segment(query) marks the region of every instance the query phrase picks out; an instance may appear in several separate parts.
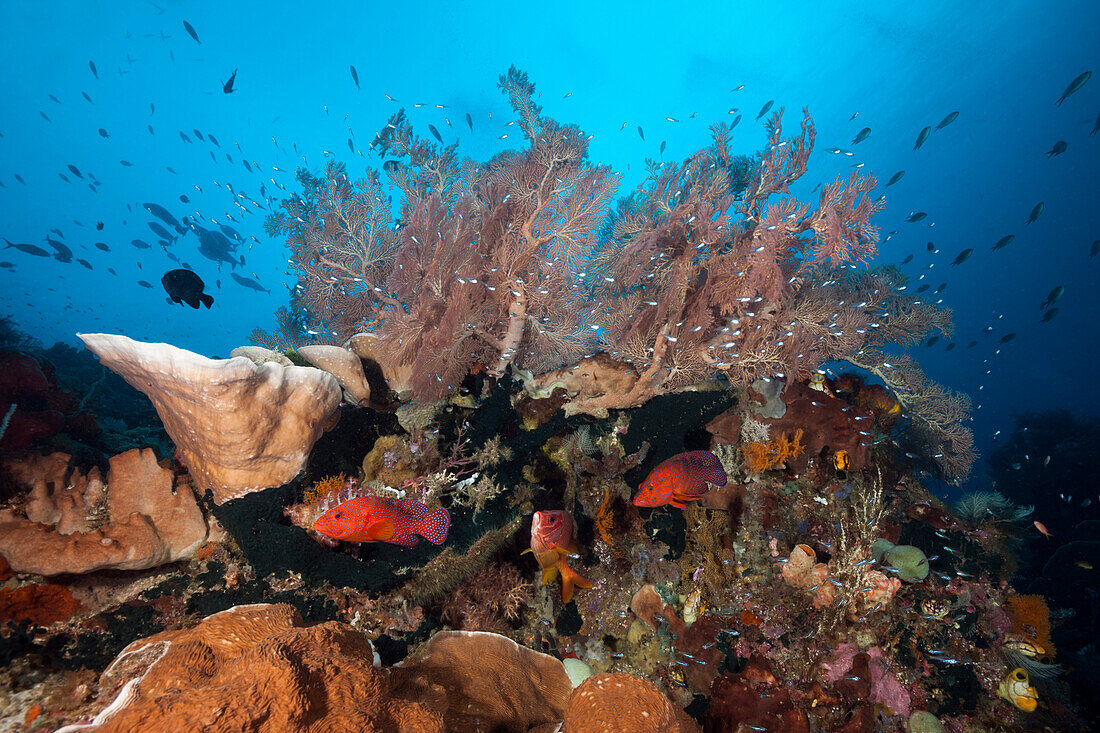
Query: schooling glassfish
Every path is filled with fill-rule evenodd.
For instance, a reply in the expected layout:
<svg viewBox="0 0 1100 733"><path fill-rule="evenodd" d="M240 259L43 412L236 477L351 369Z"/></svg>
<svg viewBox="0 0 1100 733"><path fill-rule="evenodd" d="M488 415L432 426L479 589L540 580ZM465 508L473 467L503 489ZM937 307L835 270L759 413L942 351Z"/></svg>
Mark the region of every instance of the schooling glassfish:
<svg viewBox="0 0 1100 733"><path fill-rule="evenodd" d="M562 510L536 511L532 520L530 549L523 552L532 552L542 568L542 584L546 585L553 581L560 571L562 582L562 601L569 604L575 587L591 588L592 584L569 567L566 561L567 556L575 554L580 550L574 537L573 519L569 513Z"/></svg>

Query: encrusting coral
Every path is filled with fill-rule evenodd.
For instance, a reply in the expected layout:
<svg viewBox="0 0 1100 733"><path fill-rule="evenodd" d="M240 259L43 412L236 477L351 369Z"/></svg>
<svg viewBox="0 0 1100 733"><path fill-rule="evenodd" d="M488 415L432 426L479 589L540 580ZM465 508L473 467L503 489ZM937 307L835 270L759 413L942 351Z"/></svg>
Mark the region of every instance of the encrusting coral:
<svg viewBox="0 0 1100 733"><path fill-rule="evenodd" d="M22 517L10 510L0 510L0 550L15 571L51 575L89 572L105 569L128 570L150 568L192 556L207 537L207 523L188 482L177 479L172 470L158 464L152 449L135 449L111 458L106 484L95 468L85 477L69 467L69 456L55 453L46 460L30 460L28 465L8 464L29 490ZM46 465L42 474L34 467Z"/></svg>

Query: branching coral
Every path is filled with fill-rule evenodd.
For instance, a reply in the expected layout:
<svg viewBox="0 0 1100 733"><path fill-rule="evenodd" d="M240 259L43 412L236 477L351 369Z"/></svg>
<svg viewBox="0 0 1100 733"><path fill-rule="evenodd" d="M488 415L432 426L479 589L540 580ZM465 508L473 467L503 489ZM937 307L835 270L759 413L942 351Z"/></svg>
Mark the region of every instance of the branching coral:
<svg viewBox="0 0 1100 733"><path fill-rule="evenodd" d="M972 431L964 425L969 419L970 401L967 396L931 381L923 372L913 358L903 354L888 356L877 348L869 347L843 359L856 366L865 369L882 379L899 400L913 421L918 433L931 448L931 455L946 480L958 483L966 478L976 457Z"/></svg>
<svg viewBox="0 0 1100 733"><path fill-rule="evenodd" d="M882 479L880 475L873 479L863 478L857 482L847 502L834 502L833 519L837 532L833 545L833 556L829 564L830 583L833 587L834 600L824 610L819 622L819 631L827 633L834 631L848 618L862 618L865 614L881 609L892 597L901 583L895 578L890 578L871 567L872 545L879 535L879 528L885 514Z"/></svg>
<svg viewBox="0 0 1100 733"><path fill-rule="evenodd" d="M749 442L741 445L742 454L747 468L752 472L758 474L771 469L781 467L788 459L801 455L806 448L800 443L803 432L800 427L794 433L791 439L782 434L767 443Z"/></svg>
<svg viewBox="0 0 1100 733"><path fill-rule="evenodd" d="M487 566L446 596L442 604L441 617L447 624L466 630L504 632L509 624L518 620L522 611L530 602L534 595L535 586L525 578L514 565L494 563Z"/></svg>
<svg viewBox="0 0 1100 733"><path fill-rule="evenodd" d="M871 221L883 202L870 196L876 179L856 173L825 186L815 206L790 199L788 186L803 175L816 138L813 122L804 110L797 134L784 138L781 110L768 119L766 147L755 157L733 155L728 125L713 125L710 144L680 162L651 163L645 182L610 211L618 176L587 160L588 138L573 125L561 125L543 114L528 76L513 67L500 80L525 139L524 149L501 153L483 165L459 161L455 144L444 148L418 138L403 111L394 115L371 147L391 159L383 166L391 184L402 192L399 229L388 227L390 203L377 173L353 182L340 164L331 163L321 176L299 171L300 188L267 223L269 234L286 236L300 280L280 328L344 340L359 330L372 330L386 359L409 368L416 397L431 400L449 392L470 370L499 375L511 364L537 375L571 363L602 348L625 365L630 384L601 394L577 394L566 410L597 415L640 404L654 394L692 385L721 372L738 385L781 372L803 376L827 360L848 356L868 344L920 336L925 322L949 329L949 314L909 300L893 309L909 318L882 319L888 301L899 298L897 271L852 272L844 267L873 257L879 236Z"/></svg>

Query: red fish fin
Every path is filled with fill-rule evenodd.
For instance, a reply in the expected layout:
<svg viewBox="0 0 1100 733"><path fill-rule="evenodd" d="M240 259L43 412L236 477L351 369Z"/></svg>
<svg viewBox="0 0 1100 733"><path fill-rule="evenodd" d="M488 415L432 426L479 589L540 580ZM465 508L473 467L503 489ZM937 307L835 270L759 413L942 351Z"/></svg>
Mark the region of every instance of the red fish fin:
<svg viewBox="0 0 1100 733"><path fill-rule="evenodd" d="M571 601L575 587L586 588L592 588L592 583L570 568L563 560L560 564L562 579L562 598L564 603L568 603Z"/></svg>
<svg viewBox="0 0 1100 733"><path fill-rule="evenodd" d="M394 523L387 519L380 519L369 524L366 529L365 534L372 541L390 541L393 537L396 531L396 527Z"/></svg>
<svg viewBox="0 0 1100 733"><path fill-rule="evenodd" d="M682 509L686 509L687 505L681 497L674 495L672 499L668 503L672 506L676 508Z"/></svg>

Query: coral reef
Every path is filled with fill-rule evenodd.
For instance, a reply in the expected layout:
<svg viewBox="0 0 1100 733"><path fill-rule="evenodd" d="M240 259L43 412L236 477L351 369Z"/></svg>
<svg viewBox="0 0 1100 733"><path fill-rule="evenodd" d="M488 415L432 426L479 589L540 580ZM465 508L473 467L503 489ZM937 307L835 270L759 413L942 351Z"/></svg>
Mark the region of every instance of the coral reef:
<svg viewBox="0 0 1100 733"><path fill-rule="evenodd" d="M1076 598L1100 555L1100 526L1072 522L1082 497L1056 502L1021 484L1010 470L1040 485L1039 463L1058 472L1092 448L1064 438L1051 420L1032 420L1011 439L1027 466L1000 465L997 489L945 504L937 480L961 481L973 458L965 398L928 381L904 349L951 327L950 312L921 301L896 267L864 268L876 248L874 178L857 173L826 185L812 206L788 195L806 169L817 131L806 112L792 137L779 110L765 122L766 147L754 157L734 155L730 127L714 125L708 144L685 159L651 164L640 187L614 204L618 176L589 159L588 136L543 114L533 83L515 67L500 79L524 142L481 164L420 138L403 111L394 115L372 146L387 162L357 181L335 160L321 172L298 171L298 187L267 220L268 232L286 239L298 281L274 333L222 360L103 334L83 336L102 361L148 395L174 443L178 463L162 461L149 449L110 456L103 441L61 456L54 451L85 403L109 410L93 381L116 379L86 354L52 352L84 370L85 395L60 431L23 440L6 461L0 511L0 659L0 720L114 729L599 731L837 731L1085 729L1078 711L1087 654L1067 655L1066 630L1094 620L1094 598ZM415 546L334 538L396 538L395 515L371 515L374 534L340 534L346 501L361 510L399 500L450 523ZM10 431L21 414L51 407L51 371L44 361L14 360L31 396L0 412ZM566 573L566 562L592 586L573 595L539 583L539 571ZM1025 529L1026 501L1051 512L1054 541ZM154 441L148 409L125 440ZM396 225L384 180L401 192ZM837 362L862 370L836 375ZM326 511L334 524L313 530Z"/></svg>

